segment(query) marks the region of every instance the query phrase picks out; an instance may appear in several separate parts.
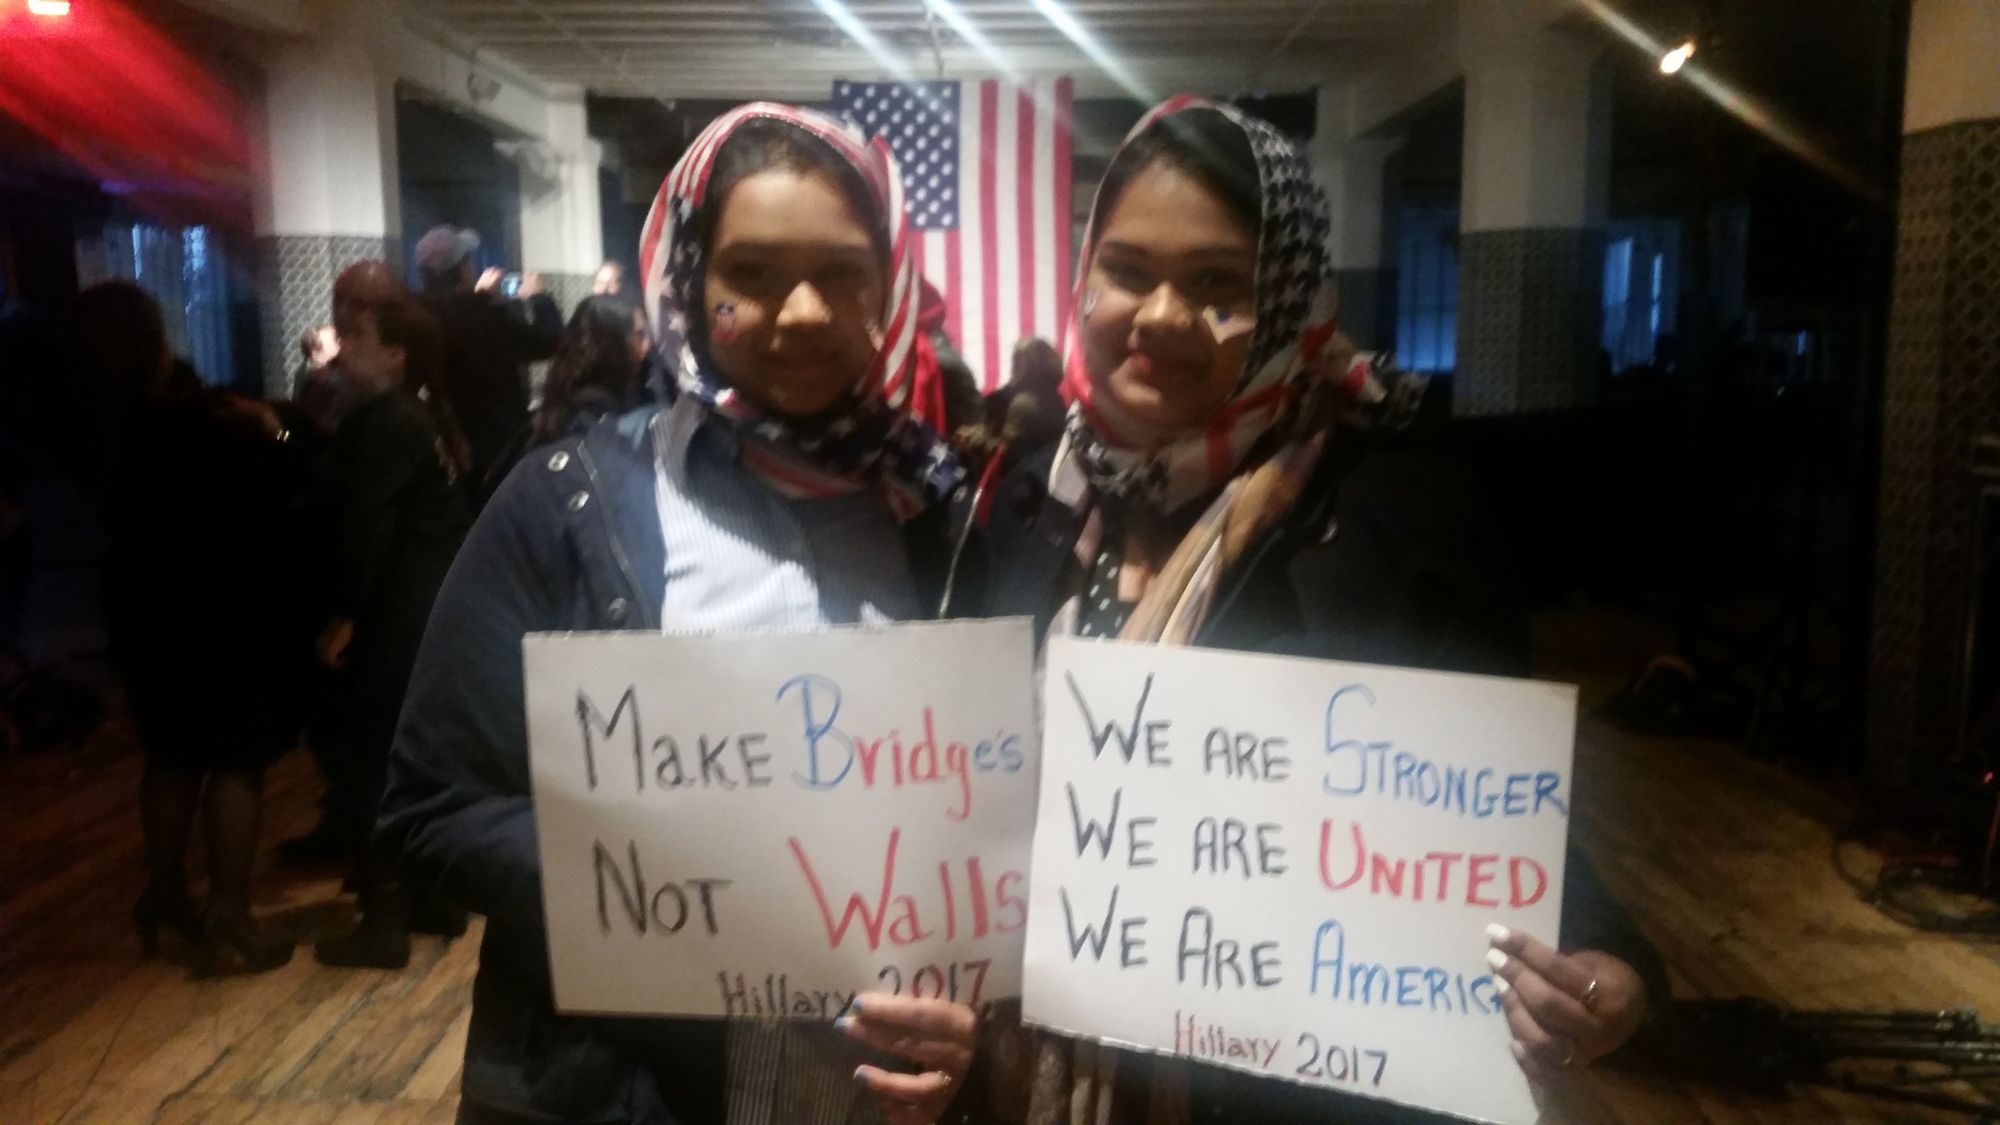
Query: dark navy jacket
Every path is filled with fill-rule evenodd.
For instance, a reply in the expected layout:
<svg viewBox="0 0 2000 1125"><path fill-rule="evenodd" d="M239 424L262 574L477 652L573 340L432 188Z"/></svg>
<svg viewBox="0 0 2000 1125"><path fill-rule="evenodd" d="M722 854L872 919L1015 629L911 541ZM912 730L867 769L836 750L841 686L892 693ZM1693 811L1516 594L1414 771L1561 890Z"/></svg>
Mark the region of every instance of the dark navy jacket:
<svg viewBox="0 0 2000 1125"><path fill-rule="evenodd" d="M565 1016L554 1011L545 938L525 724L521 639L532 632L628 629L658 631L665 570L648 407L595 423L585 434L541 448L519 463L481 514L444 583L424 639L397 734L379 831L420 893L444 895L487 917L464 1071L462 1121L702 1123L722 1120L723 1022ZM925 604L937 606L953 545L954 508L943 505L905 526L913 573Z"/></svg>
<svg viewBox="0 0 2000 1125"><path fill-rule="evenodd" d="M1471 476L1449 458L1412 439L1338 435L1286 519L1256 544L1224 582L1196 642L1206 647L1497 675L1528 674L1526 599L1510 543ZM1054 448L1027 457L997 486L983 543L989 580L987 613L1033 616L1044 629L1058 604L1060 583L1082 525L1073 511L1046 493ZM1405 1125L1453 1120L1414 1109L1198 1066L1192 1071L1193 1120L1267 1123L1343 1121ZM1644 979L1655 1012L1669 1001L1662 961L1606 890L1582 852L1570 849L1560 943L1566 949L1599 949L1632 964ZM1143 1098L1145 1060L1127 1055L1130 1090Z"/></svg>

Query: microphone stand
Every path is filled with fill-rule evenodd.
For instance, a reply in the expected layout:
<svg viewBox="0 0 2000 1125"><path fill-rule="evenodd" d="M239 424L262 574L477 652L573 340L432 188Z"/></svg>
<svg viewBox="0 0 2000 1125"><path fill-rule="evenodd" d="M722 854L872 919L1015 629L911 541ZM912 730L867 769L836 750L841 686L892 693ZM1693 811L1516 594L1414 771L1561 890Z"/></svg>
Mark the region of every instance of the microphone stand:
<svg viewBox="0 0 2000 1125"><path fill-rule="evenodd" d="M1673 1005L1672 1028L1663 1061L1682 1077L1703 1079L1775 1096L1794 1084L1819 1086L1877 1098L1968 1114L1983 1120L2000 1121L2000 1027L1982 1024L1974 1009L1927 1011L1791 1010L1761 999L1742 998L1716 1001L1678 1001Z"/></svg>

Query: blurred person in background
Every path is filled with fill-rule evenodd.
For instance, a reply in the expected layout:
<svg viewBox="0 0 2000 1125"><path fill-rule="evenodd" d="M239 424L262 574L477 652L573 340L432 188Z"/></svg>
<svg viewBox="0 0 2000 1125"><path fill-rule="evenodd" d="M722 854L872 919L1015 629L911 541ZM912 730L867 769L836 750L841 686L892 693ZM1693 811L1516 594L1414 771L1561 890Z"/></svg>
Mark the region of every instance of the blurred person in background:
<svg viewBox="0 0 2000 1125"><path fill-rule="evenodd" d="M110 649L146 757L140 799L149 880L133 914L143 950L152 954L165 927L192 945L198 973L270 969L290 960L292 944L263 936L250 911L249 883L260 825L264 768L296 744L311 634L311 609L294 578L305 566L301 499L308 470L277 413L262 403L205 387L169 350L159 306L138 287L123 281L92 285L77 300L73 321L75 443L84 477L99 500L110 537L101 590ZM208 873L207 903L197 906L186 878L186 852L197 818L204 832Z"/></svg>
<svg viewBox="0 0 2000 1125"><path fill-rule="evenodd" d="M298 342L300 365L295 375L293 398L295 403L323 433L331 433L337 428L341 387L334 361L338 353L338 336L334 324L327 323L312 326L301 333Z"/></svg>
<svg viewBox="0 0 2000 1125"><path fill-rule="evenodd" d="M294 404L310 421L310 434L295 435L309 452L315 471L312 568L298 577L304 589L323 592L329 585L339 545L334 439L345 416L363 397L340 361L340 336L358 334L364 314L409 296L395 271L381 259L362 259L348 264L337 277L332 290L331 325L313 328L301 342L302 350L309 341L319 362L294 392ZM342 701L334 672L316 666L305 716L305 740L326 782L320 819L309 832L279 844L278 853L283 862L299 865L353 863L361 853L372 823L377 794L365 791L366 778L328 755L339 754ZM423 398L453 464L461 469L465 462L464 443L440 395L424 395L423 374L406 389Z"/></svg>
<svg viewBox="0 0 2000 1125"><path fill-rule="evenodd" d="M543 397L534 420L532 445L545 444L572 433L581 433L604 417L620 414L640 404L654 353L644 313L637 305L615 296L592 296L579 305L557 347L544 387Z"/></svg>
<svg viewBox="0 0 2000 1125"><path fill-rule="evenodd" d="M595 272L592 284L592 295L625 298L629 300L630 296L626 290L624 266L616 260L605 260Z"/></svg>
<svg viewBox="0 0 2000 1125"><path fill-rule="evenodd" d="M467 443L462 483L471 507L479 508L526 447L530 423L527 363L550 358L563 330L561 314L534 272L520 275L518 290L510 295L501 291L508 275L497 267L475 274L474 255L480 244L476 232L443 224L426 233L415 248L424 303L439 322L443 336L443 356L435 384L429 386Z"/></svg>
<svg viewBox="0 0 2000 1125"><path fill-rule="evenodd" d="M1021 452L1040 448L1054 441L1061 434L1066 408L1061 392L1061 360L1054 346L1044 340L1032 338L1018 342L1012 352L1009 381L985 397L984 425L992 435L1003 473Z"/></svg>
<svg viewBox="0 0 2000 1125"><path fill-rule="evenodd" d="M433 601L469 523L429 413L411 389L433 378L443 349L439 326L426 309L408 298L394 298L362 311L341 335L341 366L356 398L336 437L331 460L337 536L330 616L318 643L320 661L338 676L322 762L361 804L359 823L372 824L383 793L390 743ZM397 968L407 963L411 928L455 936L465 928L464 913L435 903L415 903L403 888L393 864L365 846L354 875L363 915L354 930L318 941L315 954L326 965Z"/></svg>

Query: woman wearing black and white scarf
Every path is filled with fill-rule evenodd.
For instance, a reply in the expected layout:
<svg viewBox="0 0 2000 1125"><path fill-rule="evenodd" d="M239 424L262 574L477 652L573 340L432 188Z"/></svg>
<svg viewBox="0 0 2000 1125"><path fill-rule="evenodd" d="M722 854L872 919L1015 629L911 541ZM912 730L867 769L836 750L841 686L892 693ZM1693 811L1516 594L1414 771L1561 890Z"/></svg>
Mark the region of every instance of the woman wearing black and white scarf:
<svg viewBox="0 0 2000 1125"><path fill-rule="evenodd" d="M1338 334L1326 256L1327 202L1292 144L1266 124L1227 106L1178 97L1147 114L1113 160L1093 208L1063 386L1072 408L1062 441L1022 462L991 499L991 612L1034 615L1045 632L1516 676L1527 673L1525 616L1504 542L1465 480L1398 437L1424 393L1423 382L1349 346ZM1435 1120L1424 1112L1040 1034L989 1037L996 1064L983 1107L996 1118L1045 1125L1119 1122ZM1572 860L1560 951L1531 934L1487 932L1516 1058L1531 1079L1546 1084L1621 1047L1666 992L1657 959L1579 859Z"/></svg>

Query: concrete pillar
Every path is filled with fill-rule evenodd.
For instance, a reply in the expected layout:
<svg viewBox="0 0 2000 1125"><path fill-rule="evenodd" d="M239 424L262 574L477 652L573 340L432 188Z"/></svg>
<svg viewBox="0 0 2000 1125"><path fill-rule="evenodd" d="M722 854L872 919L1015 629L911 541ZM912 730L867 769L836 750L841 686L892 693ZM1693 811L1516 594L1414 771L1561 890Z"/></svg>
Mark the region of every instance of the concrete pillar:
<svg viewBox="0 0 2000 1125"><path fill-rule="evenodd" d="M1967 742L1967 726L1994 710L1999 689L1990 679L2000 636L1967 632L1979 591L2000 589L2000 483L1990 455L1978 456L1979 438L2000 438L2000 66L2000 5L1990 0L1916 0L1912 5L1898 205L1897 246L1885 373L1867 731L1869 773L1891 785L1913 780L1955 754L1980 750Z"/></svg>
<svg viewBox="0 0 2000 1125"><path fill-rule="evenodd" d="M1389 338L1391 326L1383 323L1388 287L1392 284L1394 263L1386 259L1383 243L1383 175L1385 163L1401 142L1398 138L1347 138L1343 126L1347 118L1346 91L1323 86L1319 93L1317 125L1308 155L1316 178L1327 192L1331 214L1329 252L1341 303L1341 325L1348 335L1366 346L1378 346Z"/></svg>
<svg viewBox="0 0 2000 1125"><path fill-rule="evenodd" d="M593 274L606 256L603 242L599 190L600 144L589 137L581 90L550 94L545 137L505 146L521 167L521 223L522 269L540 273L548 289L566 315L589 293Z"/></svg>
<svg viewBox="0 0 2000 1125"><path fill-rule="evenodd" d="M1453 382L1453 414L1460 416L1532 413L1593 403L1598 389L1598 330L1601 313L1603 229L1608 198L1610 110L1609 74L1599 61L1602 43L1544 26L1520 0L1460 0L1458 39L1465 80L1456 369Z"/></svg>
<svg viewBox="0 0 2000 1125"><path fill-rule="evenodd" d="M393 70L379 62L388 55L380 46L389 15L371 0L328 6L329 22L315 37L287 42L272 53L265 70L263 156L269 162L255 198L259 285L264 301L264 369L267 394L288 395L299 364L296 341L302 330L330 319L332 281L344 264L364 258L396 259L398 200Z"/></svg>

